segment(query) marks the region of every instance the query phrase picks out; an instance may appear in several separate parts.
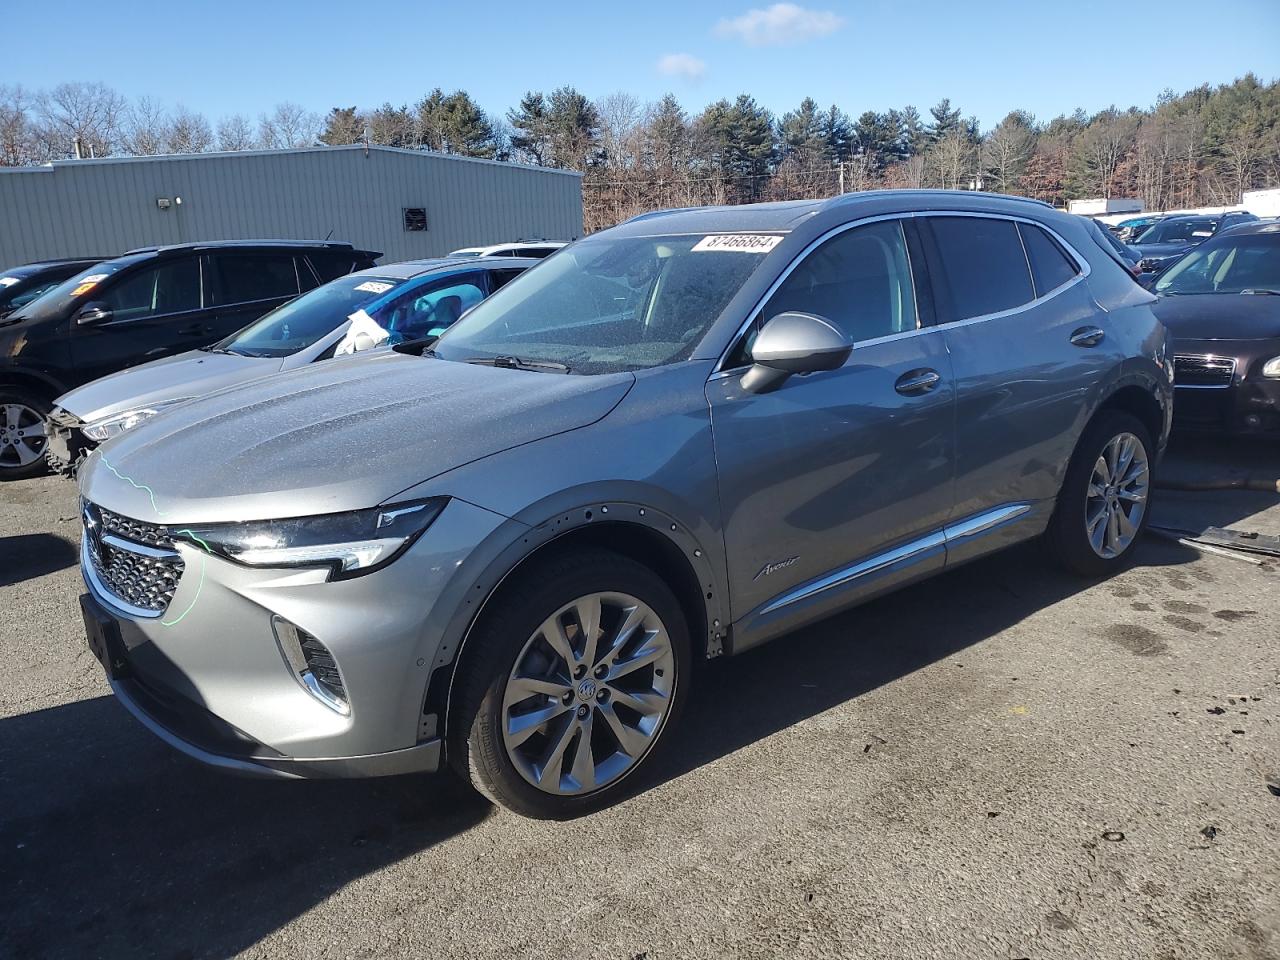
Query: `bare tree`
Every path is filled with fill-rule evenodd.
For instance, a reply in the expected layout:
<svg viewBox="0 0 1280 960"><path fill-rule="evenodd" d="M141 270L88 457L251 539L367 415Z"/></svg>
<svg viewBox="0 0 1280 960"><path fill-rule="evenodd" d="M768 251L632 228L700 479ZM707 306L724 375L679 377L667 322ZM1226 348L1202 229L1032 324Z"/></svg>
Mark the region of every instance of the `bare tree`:
<svg viewBox="0 0 1280 960"><path fill-rule="evenodd" d="M929 148L927 156L927 168L931 170L933 180L944 189L960 189L966 182L975 165L975 147L964 131L957 129L949 132L939 139Z"/></svg>
<svg viewBox="0 0 1280 960"><path fill-rule="evenodd" d="M1122 162L1134 146L1138 127L1138 118L1130 113L1121 113L1113 107L1095 116L1079 137L1077 144L1077 178L1086 191L1109 198L1112 190L1112 182Z"/></svg>
<svg viewBox="0 0 1280 960"><path fill-rule="evenodd" d="M127 110L123 119L119 145L126 154L138 156L156 155L166 151L165 140L169 120L166 110L156 98L144 96L137 99Z"/></svg>
<svg viewBox="0 0 1280 960"><path fill-rule="evenodd" d="M220 151L240 151L253 149L256 143L251 123L248 118L241 114L233 114L220 120L217 127L217 146Z"/></svg>
<svg viewBox="0 0 1280 960"><path fill-rule="evenodd" d="M211 148L214 142L214 134L207 119L202 114L192 111L179 104L166 129L166 147L168 152L184 154L205 152Z"/></svg>
<svg viewBox="0 0 1280 960"><path fill-rule="evenodd" d="M78 144L83 156L108 156L117 146L121 124L127 105L123 97L103 83L62 83L50 90L40 93L36 99L36 138L44 159L75 157Z"/></svg>
<svg viewBox="0 0 1280 960"><path fill-rule="evenodd" d="M0 166L19 166L37 162L34 150L34 134L30 115L31 99L21 86L0 85Z"/></svg>
<svg viewBox="0 0 1280 960"><path fill-rule="evenodd" d="M983 168L990 178L994 189L1003 193L1013 192L1018 187L1018 181L1034 149L1036 139L1033 118L1021 111L1014 111L1007 116L990 133L983 142L981 151Z"/></svg>
<svg viewBox="0 0 1280 960"><path fill-rule="evenodd" d="M601 146L603 150L606 167L616 170L634 166L638 162L641 113L640 100L628 93L617 91L597 101L595 107L599 120Z"/></svg>
<svg viewBox="0 0 1280 960"><path fill-rule="evenodd" d="M315 145L323 126L320 116L291 101L277 104L270 114L261 115L259 121L259 143L263 149L295 149Z"/></svg>

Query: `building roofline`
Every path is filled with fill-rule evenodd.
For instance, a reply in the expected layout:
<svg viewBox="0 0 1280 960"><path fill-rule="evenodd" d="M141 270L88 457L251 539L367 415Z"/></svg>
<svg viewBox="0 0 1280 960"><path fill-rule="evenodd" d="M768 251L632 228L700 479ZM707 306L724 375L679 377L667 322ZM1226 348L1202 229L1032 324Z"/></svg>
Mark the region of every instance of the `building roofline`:
<svg viewBox="0 0 1280 960"><path fill-rule="evenodd" d="M59 159L35 166L0 167L0 174L21 173L48 173L62 167L169 161L184 161L230 157L255 157L366 150L364 143L346 145L302 147L303 148L233 151L213 151L201 153L165 154L146 156L114 156L79 159ZM435 151L394 147L370 143L367 148L371 152L393 153L417 157L427 157L467 163L491 165L509 169L524 170L582 178L583 174L578 171L513 162L462 156Z"/></svg>

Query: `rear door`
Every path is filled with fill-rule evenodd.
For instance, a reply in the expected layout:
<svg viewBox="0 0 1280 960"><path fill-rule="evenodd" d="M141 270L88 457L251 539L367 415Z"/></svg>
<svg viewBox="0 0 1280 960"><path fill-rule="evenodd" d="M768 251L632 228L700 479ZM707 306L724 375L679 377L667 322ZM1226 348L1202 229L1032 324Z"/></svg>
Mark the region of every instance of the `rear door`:
<svg viewBox="0 0 1280 960"><path fill-rule="evenodd" d="M203 345L214 339L207 332L211 324L212 310L202 296L200 255L194 254L153 260L107 283L91 301L111 311L110 321L80 326L72 322L72 351L79 381L85 382L124 368Z"/></svg>
<svg viewBox="0 0 1280 960"><path fill-rule="evenodd" d="M288 251L252 251L218 250L206 254L207 293L215 308L210 322L211 328L207 342L223 337L242 328L277 306L298 295L301 289L311 289L316 284L304 259Z"/></svg>
<svg viewBox="0 0 1280 960"><path fill-rule="evenodd" d="M1107 340L1105 315L1094 302L1084 281L1088 264L1059 237L1031 221L965 214L919 217L926 242L941 322L955 377L957 425L956 446L956 495L952 524L977 520L981 535L951 543L949 559L960 560L1023 535L1050 515L1065 467L1082 428L1088 400L1109 370L1121 361L1117 342ZM1003 517L1003 532L993 532L983 523Z"/></svg>

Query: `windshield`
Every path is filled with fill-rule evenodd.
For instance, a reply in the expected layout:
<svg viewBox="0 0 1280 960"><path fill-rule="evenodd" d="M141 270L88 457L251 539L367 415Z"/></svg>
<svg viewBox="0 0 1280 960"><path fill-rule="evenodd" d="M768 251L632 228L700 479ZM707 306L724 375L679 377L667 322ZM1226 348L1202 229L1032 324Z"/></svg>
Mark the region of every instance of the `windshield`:
<svg viewBox="0 0 1280 960"><path fill-rule="evenodd" d="M441 337L434 347L435 355L451 361L508 358L567 366L572 373L597 374L644 369L686 359L732 297L781 238L777 236L678 236L582 240L528 272L476 307Z"/></svg>
<svg viewBox="0 0 1280 960"><path fill-rule="evenodd" d="M216 351L254 357L284 357L309 347L344 323L350 314L404 281L349 274L308 292L278 307L251 324L210 348Z"/></svg>
<svg viewBox="0 0 1280 960"><path fill-rule="evenodd" d="M1267 290L1280 291L1280 234L1252 234L1238 237L1224 237L1212 244L1199 247L1189 253L1166 271L1154 285L1155 292L1168 295L1187 294L1238 294L1246 290Z"/></svg>
<svg viewBox="0 0 1280 960"><path fill-rule="evenodd" d="M1205 239L1213 235L1217 223L1211 219L1195 219L1193 220L1167 220L1156 223L1143 232L1134 242L1140 244L1180 242Z"/></svg>
<svg viewBox="0 0 1280 960"><path fill-rule="evenodd" d="M10 320L44 320L62 316L75 301L88 298L90 293L99 287L104 280L123 269L131 266L143 258L131 257L100 263L86 269L54 286L13 314Z"/></svg>

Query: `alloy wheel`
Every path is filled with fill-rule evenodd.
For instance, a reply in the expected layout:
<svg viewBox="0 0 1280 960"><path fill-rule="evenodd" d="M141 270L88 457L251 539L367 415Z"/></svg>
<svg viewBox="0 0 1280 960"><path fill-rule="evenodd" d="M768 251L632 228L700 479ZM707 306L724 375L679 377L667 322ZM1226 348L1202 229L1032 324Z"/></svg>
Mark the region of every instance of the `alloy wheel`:
<svg viewBox="0 0 1280 960"><path fill-rule="evenodd" d="M40 459L44 455L47 442L46 421L39 411L25 404L11 402L0 404L0 469L26 467Z"/></svg>
<svg viewBox="0 0 1280 960"><path fill-rule="evenodd" d="M1122 432L1110 439L1096 460L1086 494L1085 522L1087 536L1095 553L1105 559L1112 559L1127 550L1138 534L1148 505L1150 478L1149 459L1144 445L1134 433Z"/></svg>
<svg viewBox="0 0 1280 960"><path fill-rule="evenodd" d="M637 765L656 740L671 709L676 680L675 656L667 629L652 608L635 597L621 593L592 593L572 601L547 618L524 644L506 681L501 712L503 743L509 758L524 779L544 793L574 795L595 791L617 781Z"/></svg>

